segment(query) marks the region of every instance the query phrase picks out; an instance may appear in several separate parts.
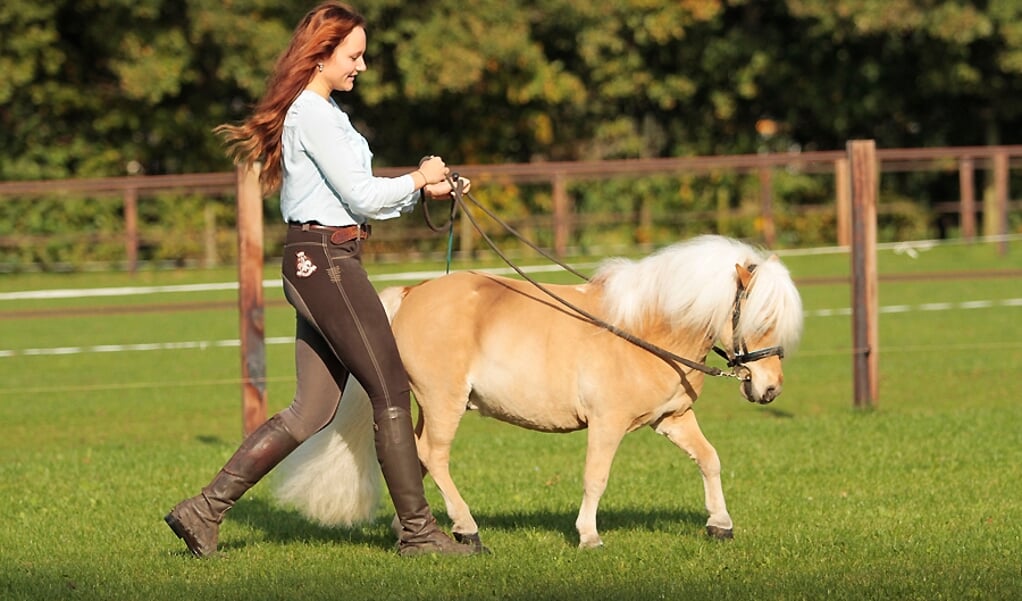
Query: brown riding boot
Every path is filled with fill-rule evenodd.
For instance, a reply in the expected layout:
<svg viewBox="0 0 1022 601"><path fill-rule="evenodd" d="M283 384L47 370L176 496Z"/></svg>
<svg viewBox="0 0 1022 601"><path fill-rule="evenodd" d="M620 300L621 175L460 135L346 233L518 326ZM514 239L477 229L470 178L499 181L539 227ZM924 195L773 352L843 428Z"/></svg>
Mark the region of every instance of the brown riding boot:
<svg viewBox="0 0 1022 601"><path fill-rule="evenodd" d="M440 530L424 496L422 468L418 459L410 415L406 409L391 407L378 417L374 426L377 454L385 480L397 514L398 553L403 556L430 554L469 555L477 552L474 547L457 543Z"/></svg>
<svg viewBox="0 0 1022 601"><path fill-rule="evenodd" d="M242 495L300 444L285 428L279 415L275 415L246 438L238 449L209 484L201 490L200 494L178 503L163 519L196 557L205 557L215 552L217 548L219 527L224 515Z"/></svg>

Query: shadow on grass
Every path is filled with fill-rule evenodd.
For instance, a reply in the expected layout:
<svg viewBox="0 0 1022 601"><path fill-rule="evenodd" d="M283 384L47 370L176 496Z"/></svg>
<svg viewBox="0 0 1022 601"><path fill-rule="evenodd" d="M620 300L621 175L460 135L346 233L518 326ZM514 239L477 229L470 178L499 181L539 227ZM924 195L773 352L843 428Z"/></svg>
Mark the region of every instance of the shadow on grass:
<svg viewBox="0 0 1022 601"><path fill-rule="evenodd" d="M366 525L347 527L328 527L311 522L295 511L280 507L262 498L251 498L239 503L230 513L228 519L242 521L255 528L262 530L268 540L280 543L300 541L320 543L342 543L358 545L364 545L386 549L393 548L395 541L387 523L380 519ZM232 539L220 543L223 549L239 549L246 546L246 540Z"/></svg>
<svg viewBox="0 0 1022 601"><path fill-rule="evenodd" d="M782 419L792 419L795 417L794 413L784 410L779 409L775 407L769 406L771 407L764 407L759 410L764 414L769 417L777 418Z"/></svg>
<svg viewBox="0 0 1022 601"><path fill-rule="evenodd" d="M695 529L703 526L707 518L704 513L682 509L653 508L649 509L611 509L601 510L597 515L597 524L601 535L616 530L627 530L666 533L675 533L689 529ZM575 527L576 511L545 511L530 512L482 513L474 515L484 538L486 530L500 530L510 534L522 530L543 530L558 533L571 545L578 545L578 535Z"/></svg>
<svg viewBox="0 0 1022 601"><path fill-rule="evenodd" d="M350 527L326 527L311 522L293 510L282 508L264 499L255 498L238 504L228 519L240 520L264 532L268 540L283 543L299 541L364 545L386 549L392 548L395 542L390 526L390 518L380 518L369 524ZM706 523L706 513L682 509L655 508L651 509L610 509L600 512L597 517L601 533L624 530L678 534L698 530ZM578 545L578 535L574 525L577 514L573 511L540 510L527 512L512 511L474 514L484 540L487 532L501 531L513 536L517 531L545 531L558 534L571 546ZM441 508L433 507L443 530L450 531L450 522ZM221 542L222 549L243 548L247 541L232 539Z"/></svg>

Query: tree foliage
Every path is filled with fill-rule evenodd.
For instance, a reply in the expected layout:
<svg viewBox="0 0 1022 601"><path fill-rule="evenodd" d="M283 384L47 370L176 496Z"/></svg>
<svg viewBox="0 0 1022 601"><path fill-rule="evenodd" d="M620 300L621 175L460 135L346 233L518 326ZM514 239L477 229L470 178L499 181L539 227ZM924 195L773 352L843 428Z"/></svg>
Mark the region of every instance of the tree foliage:
<svg viewBox="0 0 1022 601"><path fill-rule="evenodd" d="M1022 4L1012 0L787 0L776 2L737 0L378 0L359 7L369 20L369 69L353 94L340 95L370 139L381 163L408 164L426 152L442 153L457 162L561 160L714 154L800 148L839 149L849 137L874 137L881 146L956 145L1017 142L1022 108ZM306 0L6 0L0 8L0 178L9 180L151 173L205 172L230 168L211 130L217 124L242 118L262 91L267 74L297 21L312 5ZM765 121L777 127L756 130Z"/></svg>

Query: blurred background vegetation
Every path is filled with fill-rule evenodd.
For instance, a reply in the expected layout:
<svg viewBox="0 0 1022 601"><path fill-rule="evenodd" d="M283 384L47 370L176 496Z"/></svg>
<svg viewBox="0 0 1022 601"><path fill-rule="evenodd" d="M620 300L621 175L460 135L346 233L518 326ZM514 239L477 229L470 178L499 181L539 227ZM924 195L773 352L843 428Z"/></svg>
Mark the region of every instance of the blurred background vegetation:
<svg viewBox="0 0 1022 601"><path fill-rule="evenodd" d="M354 3L368 20L368 66L353 92L336 96L372 145L378 166L413 165L423 154L439 154L460 165L841 150L849 139L868 138L887 148L1018 144L1022 134L1022 3L1012 0L390 0ZM299 19L316 3L306 0L6 0L0 7L0 181L220 172L233 169L211 129L243 118L263 91L265 79ZM0 197L0 264L49 265L112 260L120 251L121 204L93 199ZM755 234L755 215L743 211L757 193L745 178L723 175L695 180L683 177L572 184L574 203L588 212L613 216L653 197L652 211L673 217L662 226L677 238L676 222L744 237ZM233 198L170 196L141 201L146 259L185 262L210 253L209 243L194 235L210 217L227 232L233 225ZM885 179L882 198L899 217L881 234L890 238L942 235L929 207L957 196L957 180L935 172ZM773 181L778 206L832 202L833 183L801 173L780 173ZM549 189L503 186L478 192L504 215L533 215L549 211ZM800 213L787 220L781 210L778 243L833 243L833 228L821 214ZM580 245L614 242L621 232L583 231ZM692 218L723 208L740 215L732 220ZM218 257L230 255L232 242L217 235ZM277 220L275 199L267 199L267 221Z"/></svg>

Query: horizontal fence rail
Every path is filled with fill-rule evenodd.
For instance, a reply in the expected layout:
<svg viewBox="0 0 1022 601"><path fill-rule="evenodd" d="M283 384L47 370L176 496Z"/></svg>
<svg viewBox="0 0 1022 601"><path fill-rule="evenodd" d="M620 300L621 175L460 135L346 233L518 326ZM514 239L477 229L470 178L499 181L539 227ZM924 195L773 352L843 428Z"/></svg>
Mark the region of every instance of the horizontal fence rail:
<svg viewBox="0 0 1022 601"><path fill-rule="evenodd" d="M576 227L603 221L619 221L619 216L577 215L568 187L569 182L597 181L611 178L662 175L698 175L725 173L757 176L762 242L769 247L775 244L773 173L780 169L834 177L833 204L817 209L836 211L838 245L849 245L850 225L848 221L850 185L846 151L816 151L804 152L570 162L548 162L450 166L453 170L471 178L477 187L490 183L550 185L553 208L549 215L531 215L529 226L549 228L552 234L551 250L563 257ZM977 236L975 171L986 171L993 176L986 181L994 196L995 214L985 221L990 236L1007 234L1009 208L1017 204L1009 199L1010 172L1022 168L1022 146L978 146L904 149L876 149L879 174L930 171L957 173L959 184L959 200L932 203L933 210L957 215L963 239ZM236 172L218 173L112 177L103 178L0 182L0 200L58 196L81 197L121 197L123 205L125 261L131 270L136 269L140 245L138 211L139 199L153 194L176 192L233 198L237 187ZM466 222L462 219L460 253L471 253L475 245ZM377 167L377 175L390 176L408 172L413 167ZM9 246L25 236L0 235L0 246Z"/></svg>

